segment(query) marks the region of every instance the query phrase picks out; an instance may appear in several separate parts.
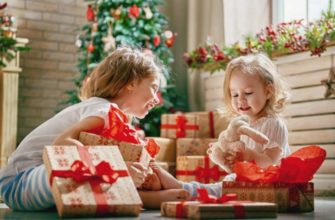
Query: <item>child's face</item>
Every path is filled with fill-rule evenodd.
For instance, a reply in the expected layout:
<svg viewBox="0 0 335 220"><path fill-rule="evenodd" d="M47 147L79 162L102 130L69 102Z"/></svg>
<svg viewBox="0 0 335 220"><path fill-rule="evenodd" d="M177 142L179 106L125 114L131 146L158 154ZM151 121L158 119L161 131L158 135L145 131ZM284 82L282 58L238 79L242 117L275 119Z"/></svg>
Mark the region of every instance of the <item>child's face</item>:
<svg viewBox="0 0 335 220"><path fill-rule="evenodd" d="M244 73L239 70L234 70L231 76L229 87L230 87L231 104L235 112L241 115L246 115L250 117L251 121L256 120L261 117L265 114L264 110L270 91L270 86L265 85L257 74L248 74Z"/></svg>
<svg viewBox="0 0 335 220"><path fill-rule="evenodd" d="M139 82L135 81L131 87L131 93L126 97L128 104L127 108L125 112L133 115L139 118L144 118L153 107L159 103L159 99L157 95L157 93L159 90L159 77L157 76L153 76L143 79Z"/></svg>

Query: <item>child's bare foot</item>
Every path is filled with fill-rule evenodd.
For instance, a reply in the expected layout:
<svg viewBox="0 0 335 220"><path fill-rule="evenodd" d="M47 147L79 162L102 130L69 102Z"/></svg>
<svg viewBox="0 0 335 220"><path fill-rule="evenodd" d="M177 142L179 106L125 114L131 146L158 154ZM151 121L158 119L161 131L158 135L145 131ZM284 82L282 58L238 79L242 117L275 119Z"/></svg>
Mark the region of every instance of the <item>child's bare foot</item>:
<svg viewBox="0 0 335 220"><path fill-rule="evenodd" d="M160 180L163 189L178 189L182 188L182 185L180 181L179 181L173 176L168 172L162 168L156 163L153 161L151 161L149 166L150 166L155 173L156 173Z"/></svg>
<svg viewBox="0 0 335 220"><path fill-rule="evenodd" d="M151 190L155 191L163 189L162 188L161 182L157 174L153 172L154 173L149 173L146 178L143 184L141 185L140 189L145 190Z"/></svg>

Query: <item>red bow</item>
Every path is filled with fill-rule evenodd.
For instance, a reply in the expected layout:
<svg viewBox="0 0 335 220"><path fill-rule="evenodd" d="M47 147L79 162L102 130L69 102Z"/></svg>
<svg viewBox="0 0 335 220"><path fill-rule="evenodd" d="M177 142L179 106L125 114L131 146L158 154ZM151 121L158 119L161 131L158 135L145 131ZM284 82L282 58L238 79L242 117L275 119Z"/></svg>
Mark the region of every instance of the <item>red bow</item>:
<svg viewBox="0 0 335 220"><path fill-rule="evenodd" d="M209 183L210 179L213 179L214 181L218 181L221 175L225 175L228 173L220 171L218 166L216 165L212 166L214 167L209 168L209 166L207 167L199 167L201 166L196 167L195 171L196 175L196 180L200 182L203 181L205 181L205 183Z"/></svg>
<svg viewBox="0 0 335 220"><path fill-rule="evenodd" d="M233 170L237 175L236 181L240 181L251 182L266 183L281 182L292 183L307 182L312 179L314 174L319 168L323 162L326 156L326 151L318 146L309 146L302 148L292 154L288 157L281 160L281 166L269 166L268 168L264 169L261 168L254 163L248 162L237 162Z"/></svg>
<svg viewBox="0 0 335 220"><path fill-rule="evenodd" d="M111 138L121 142L122 141L130 143L137 144L141 143L141 142L137 135L136 130L129 125L128 122L127 116L120 110L112 105L111 106L108 115L109 120L109 124L108 128L104 128L99 135L103 136L107 138Z"/></svg>
<svg viewBox="0 0 335 220"><path fill-rule="evenodd" d="M185 126L187 122L186 118L182 115L178 115L177 117L176 115L176 126L177 124L176 132L176 136L179 137L185 137L186 133L185 135Z"/></svg>
<svg viewBox="0 0 335 220"><path fill-rule="evenodd" d="M203 203L208 203L206 204L213 203L225 203L229 201L236 200L237 198L237 194L233 193L230 193L223 195L219 198L215 197L216 196L209 195L206 189L197 189L198 195L199 195L196 199Z"/></svg>
<svg viewBox="0 0 335 220"><path fill-rule="evenodd" d="M70 170L52 170L52 172L50 178L50 184L51 186L53 182L53 178L57 176L58 177L71 178L75 181L80 183L83 182L91 180L97 180L100 182L104 182L112 184L119 178L117 177L123 177L128 176L128 171L126 170L113 170L109 163L105 161L100 162L99 164L94 167L90 167L84 164L85 163L79 160L75 160L71 166Z"/></svg>

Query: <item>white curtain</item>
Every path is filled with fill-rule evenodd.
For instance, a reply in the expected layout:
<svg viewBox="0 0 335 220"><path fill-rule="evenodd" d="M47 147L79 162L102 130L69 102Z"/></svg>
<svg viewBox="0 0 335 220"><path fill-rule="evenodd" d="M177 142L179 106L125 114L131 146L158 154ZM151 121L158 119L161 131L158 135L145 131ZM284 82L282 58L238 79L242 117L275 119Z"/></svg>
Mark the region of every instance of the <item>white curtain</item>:
<svg viewBox="0 0 335 220"><path fill-rule="evenodd" d="M199 46L204 44L209 36L213 40L211 41L221 45L225 44L230 45L235 42L240 41L248 34L254 34L271 23L271 0L212 0L208 1L202 0L188 0L187 41L187 51L193 50ZM188 70L188 87L189 109L191 111L205 110L204 89L204 78L207 74L201 73L201 71L192 71Z"/></svg>
<svg viewBox="0 0 335 220"><path fill-rule="evenodd" d="M223 4L223 0L212 0L208 1L200 0L188 0L188 10L187 33L188 38L187 41L187 50L190 51L201 45L205 44L209 36L213 42L218 43L219 45L223 44L224 40L224 21ZM195 111L204 110L204 88L203 79L205 74L200 71L188 70L188 87L189 109L191 111Z"/></svg>

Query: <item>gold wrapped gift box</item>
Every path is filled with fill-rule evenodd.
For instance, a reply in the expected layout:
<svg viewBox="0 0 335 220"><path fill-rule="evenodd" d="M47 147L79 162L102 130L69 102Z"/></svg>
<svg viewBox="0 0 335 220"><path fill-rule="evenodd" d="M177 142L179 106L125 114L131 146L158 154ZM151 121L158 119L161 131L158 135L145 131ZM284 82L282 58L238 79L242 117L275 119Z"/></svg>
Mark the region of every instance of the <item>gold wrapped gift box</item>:
<svg viewBox="0 0 335 220"><path fill-rule="evenodd" d="M132 216L138 216L142 206L141 200L134 184L128 173L126 165L123 160L119 150L117 146L100 146L88 147L66 146L46 146L43 153L43 158L45 166L51 182L51 188L58 212L60 217L75 216L88 216L109 215ZM112 169L108 173L105 165L103 169L105 173L99 176L98 167L103 163ZM79 173L85 169L75 170L79 167L79 163L87 167L85 175ZM80 175L80 181L77 179ZM112 179L116 182L109 181ZM91 178L87 177L91 174Z"/></svg>
<svg viewBox="0 0 335 220"><path fill-rule="evenodd" d="M238 200L247 200L265 202L273 202L277 204L279 212L312 212L314 209L314 186L312 182L304 183L261 183L239 182L232 182L224 181L222 187L222 194L230 193L234 193L238 195Z"/></svg>

